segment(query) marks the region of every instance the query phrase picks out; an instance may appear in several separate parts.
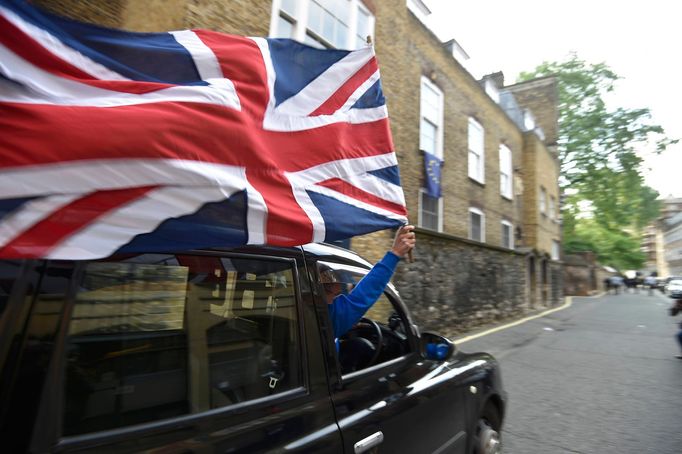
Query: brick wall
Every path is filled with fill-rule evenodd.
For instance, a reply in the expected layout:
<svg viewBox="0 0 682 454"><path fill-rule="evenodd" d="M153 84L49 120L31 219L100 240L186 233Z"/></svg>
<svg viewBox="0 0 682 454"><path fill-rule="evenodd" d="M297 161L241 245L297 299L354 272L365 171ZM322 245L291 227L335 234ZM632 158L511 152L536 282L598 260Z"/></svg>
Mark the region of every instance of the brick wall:
<svg viewBox="0 0 682 454"><path fill-rule="evenodd" d="M524 134L523 163L524 185L523 223L524 227L524 245L532 248L543 254L552 254L552 241L561 241L561 226L558 219L559 211L559 194L558 179L559 169L556 155L548 150L534 132L530 131ZM546 192L546 207L552 197L555 204L555 217L551 218L547 207L544 214L540 213L539 194L542 187Z"/></svg>
<svg viewBox="0 0 682 454"><path fill-rule="evenodd" d="M506 199L500 195L499 147L502 142L512 150L513 167L520 167L523 138L520 131L495 102L488 97L475 79L459 65L438 39L405 8L403 0L377 2L376 35L376 49L382 72L382 81L391 118L392 129L401 168L401 177L412 222L417 222L419 188L423 186L423 158L419 150L419 93L421 76L427 76L444 93L444 165L442 171L443 213L443 232L462 237L468 237L468 207L474 206L485 212L486 228L486 243L501 246L501 221L505 219L516 225L520 224L519 211L515 208L518 201ZM481 185L468 177L468 117L474 117L485 129L485 184Z"/></svg>
<svg viewBox="0 0 682 454"><path fill-rule="evenodd" d="M395 283L421 331L433 331L448 336L455 336L471 329L495 322L517 317L530 311L525 294L526 286L526 257L519 253L494 247L484 247L476 243L420 229L417 233L418 241L413 263L401 262L394 278Z"/></svg>
<svg viewBox="0 0 682 454"><path fill-rule="evenodd" d="M158 32L183 29L202 28L249 36L267 36L269 31L270 17L272 2L268 0L251 1L247 0L233 0L227 1L207 0L92 0L85 2L81 0L34 0L36 5L61 15L105 26L143 32Z"/></svg>

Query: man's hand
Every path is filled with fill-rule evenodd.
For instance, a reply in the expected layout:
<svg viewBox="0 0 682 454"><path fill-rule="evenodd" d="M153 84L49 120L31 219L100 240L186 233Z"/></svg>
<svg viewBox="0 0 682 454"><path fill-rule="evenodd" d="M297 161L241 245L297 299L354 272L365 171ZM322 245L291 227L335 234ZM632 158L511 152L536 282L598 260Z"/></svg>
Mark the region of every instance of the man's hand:
<svg viewBox="0 0 682 454"><path fill-rule="evenodd" d="M416 241L416 237L413 231L415 227L412 225L405 225L397 231L391 251L398 256L402 258L410 251L415 247Z"/></svg>

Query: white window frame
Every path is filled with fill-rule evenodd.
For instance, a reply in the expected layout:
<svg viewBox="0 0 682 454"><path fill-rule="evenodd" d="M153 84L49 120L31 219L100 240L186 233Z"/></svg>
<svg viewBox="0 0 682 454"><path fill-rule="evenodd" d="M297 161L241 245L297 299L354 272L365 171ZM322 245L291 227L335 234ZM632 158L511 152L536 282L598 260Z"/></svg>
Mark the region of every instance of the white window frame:
<svg viewBox="0 0 682 454"><path fill-rule="evenodd" d="M468 140L468 173L470 178L482 184L485 184L485 131L481 124L472 117L469 117L467 134ZM474 131L480 131L480 150L474 150L472 146L472 127ZM476 165L472 163L471 158L472 154L478 156L478 161Z"/></svg>
<svg viewBox="0 0 682 454"><path fill-rule="evenodd" d="M510 200L513 200L513 170L512 153L510 148L504 144L500 144L499 151L500 182L500 192L502 196ZM506 186L503 179L503 178L504 175L508 176Z"/></svg>
<svg viewBox="0 0 682 454"><path fill-rule="evenodd" d="M319 47L324 47L333 48L334 46L324 38L309 29L309 7L311 0L294 0L295 6L295 11L290 13L281 11L282 0L273 0L272 5L269 35L271 37L285 37L316 46L318 44L306 39L309 35L314 35L316 41L319 41ZM349 12L348 34L345 38L345 42L341 48L346 49L358 49L356 38L357 40L358 11L361 10L369 16L370 36L374 42L375 27L376 21L373 13L363 4L361 0L336 0L342 1L348 4ZM278 28L280 15L288 21L292 23L292 36L280 36Z"/></svg>
<svg viewBox="0 0 682 454"><path fill-rule="evenodd" d="M504 244L504 235L502 235L502 247L503 247L514 250L514 227L512 223L508 221L504 220L501 221L501 226L510 228L509 229L509 242L508 244Z"/></svg>
<svg viewBox="0 0 682 454"><path fill-rule="evenodd" d="M423 188L419 188L418 207L418 226L424 228L431 228L424 226L423 221L423 198L427 191ZM443 232L443 197L438 198L437 227L437 232Z"/></svg>
<svg viewBox="0 0 682 454"><path fill-rule="evenodd" d="M485 214L480 209L473 207L469 207L468 212L469 216L468 217L468 238L473 241L477 241L485 244L486 231L485 226ZM481 220L481 224L480 228L481 236L480 240L478 239L474 239L473 236L471 218L472 213L473 214L479 215Z"/></svg>
<svg viewBox="0 0 682 454"><path fill-rule="evenodd" d="M546 214L547 210L547 193L545 188L544 187L540 187L539 195L538 200L539 206L539 210L541 214Z"/></svg>
<svg viewBox="0 0 682 454"><path fill-rule="evenodd" d="M442 90L432 82L426 76L421 76L420 93L420 149L421 147L421 123L423 119L436 126L436 139L435 156L444 161L443 144L443 134L444 130L443 126L444 122L444 96ZM438 112L436 117L432 117L426 116L424 106L424 100L423 91L425 87L431 90L437 94L439 99Z"/></svg>
<svg viewBox="0 0 682 454"><path fill-rule="evenodd" d="M554 260L560 260L561 249L561 245L559 241L555 240L552 240L552 244L551 259Z"/></svg>
<svg viewBox="0 0 682 454"><path fill-rule="evenodd" d="M548 215L551 220L556 220L557 216L556 215L556 204L555 199L553 196L549 196L548 201Z"/></svg>

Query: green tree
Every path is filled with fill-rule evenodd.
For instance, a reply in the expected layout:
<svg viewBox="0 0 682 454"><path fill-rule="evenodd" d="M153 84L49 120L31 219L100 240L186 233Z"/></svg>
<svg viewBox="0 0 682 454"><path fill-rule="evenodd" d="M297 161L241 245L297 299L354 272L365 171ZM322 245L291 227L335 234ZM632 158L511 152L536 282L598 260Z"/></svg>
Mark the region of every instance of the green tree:
<svg viewBox="0 0 682 454"><path fill-rule="evenodd" d="M558 150L561 166L560 186L566 195L563 204L564 234L564 250L568 253L593 249L602 262L621 267L640 268L645 258L638 250L642 228L658 216L660 208L657 201L658 193L646 185L641 170L642 159L637 151L648 148L659 153L674 141L666 138L662 127L652 124L649 109L608 109L604 96L613 91L619 77L605 63L589 64L573 54L564 62L544 62L531 72L524 72L519 77L520 81L551 75L557 77L559 90L559 129Z"/></svg>

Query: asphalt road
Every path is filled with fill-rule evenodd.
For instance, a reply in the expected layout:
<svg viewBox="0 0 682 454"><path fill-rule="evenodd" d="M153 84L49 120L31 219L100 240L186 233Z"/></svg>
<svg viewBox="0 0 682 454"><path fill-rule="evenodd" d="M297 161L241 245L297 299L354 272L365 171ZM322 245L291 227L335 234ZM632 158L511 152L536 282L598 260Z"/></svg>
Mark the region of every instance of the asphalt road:
<svg viewBox="0 0 682 454"><path fill-rule="evenodd" d="M650 297L645 290L637 294L625 294L588 298L573 297L571 307L458 345L463 352L487 351L496 356L501 365L503 381L509 396L508 410L503 431L503 453L510 454L588 453L682 454L682 360L674 357L680 352L673 335L682 316L670 317L667 310L672 300L658 293Z"/></svg>

